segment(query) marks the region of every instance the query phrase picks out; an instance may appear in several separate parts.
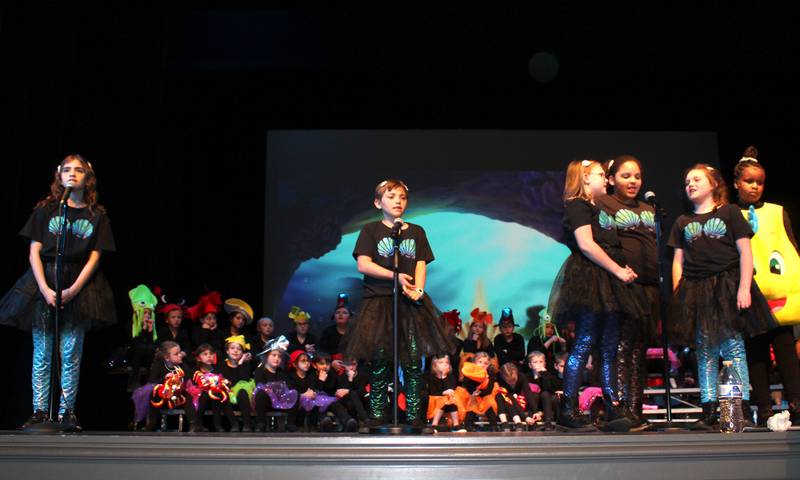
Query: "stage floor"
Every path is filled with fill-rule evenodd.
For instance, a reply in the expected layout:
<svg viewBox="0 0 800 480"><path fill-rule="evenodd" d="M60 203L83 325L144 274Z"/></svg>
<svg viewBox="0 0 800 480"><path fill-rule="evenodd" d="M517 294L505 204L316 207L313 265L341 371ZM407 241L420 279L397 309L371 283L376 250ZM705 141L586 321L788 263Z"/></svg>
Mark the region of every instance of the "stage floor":
<svg viewBox="0 0 800 480"><path fill-rule="evenodd" d="M621 434L499 433L440 434L421 436L379 436L344 434L210 434L103 432L48 436L23 434L9 431L0 433L0 478L67 478L124 480L130 478L189 479L317 479L322 480L368 478L441 479L620 478L672 479L719 478L800 478L800 431L776 432L750 432L726 435L718 433L668 433L650 432Z"/></svg>

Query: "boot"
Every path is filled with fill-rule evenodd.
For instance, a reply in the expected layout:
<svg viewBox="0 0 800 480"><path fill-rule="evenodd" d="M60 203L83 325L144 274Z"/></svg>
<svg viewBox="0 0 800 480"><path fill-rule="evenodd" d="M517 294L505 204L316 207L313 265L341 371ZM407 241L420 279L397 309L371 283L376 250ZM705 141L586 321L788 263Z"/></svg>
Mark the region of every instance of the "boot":
<svg viewBox="0 0 800 480"><path fill-rule="evenodd" d="M71 410L66 410L64 414L60 418L61 427L63 432L72 433L82 432L82 427L79 423L73 411Z"/></svg>
<svg viewBox="0 0 800 480"><path fill-rule="evenodd" d="M767 421L773 414L771 407L762 408L759 406L757 417L757 426L766 428L767 424ZM794 421L793 424L794 426Z"/></svg>
<svg viewBox="0 0 800 480"><path fill-rule="evenodd" d="M578 401L576 397L564 397L562 400L561 406L558 417L558 424L569 429L595 430L583 416L582 416L578 410Z"/></svg>
<svg viewBox="0 0 800 480"><path fill-rule="evenodd" d="M703 412L701 417L689 427L693 430L697 430L712 431L719 428L719 419L718 412L719 402L717 401L703 403L702 406Z"/></svg>
<svg viewBox="0 0 800 480"><path fill-rule="evenodd" d="M48 421L49 421L49 416L47 412L39 410L33 413L31 417L24 423L19 427L22 431L36 424L42 423Z"/></svg>
<svg viewBox="0 0 800 480"><path fill-rule="evenodd" d="M618 401L613 400L608 394L604 394L603 397L605 413L605 423L601 429L604 431L619 432L626 432L630 430L631 426L631 420L624 415L622 410Z"/></svg>
<svg viewBox="0 0 800 480"><path fill-rule="evenodd" d="M753 422L753 416L751 406L749 400L742 400L741 407L742 407L743 419L744 420L743 425L744 428L752 428L756 426Z"/></svg>

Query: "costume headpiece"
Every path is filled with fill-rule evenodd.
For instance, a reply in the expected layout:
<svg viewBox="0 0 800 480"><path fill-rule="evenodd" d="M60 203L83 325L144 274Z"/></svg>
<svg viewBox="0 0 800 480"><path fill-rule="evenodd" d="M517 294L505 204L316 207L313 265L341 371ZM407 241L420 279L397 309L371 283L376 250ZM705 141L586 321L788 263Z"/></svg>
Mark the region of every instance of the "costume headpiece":
<svg viewBox="0 0 800 480"><path fill-rule="evenodd" d="M187 309L187 314L192 320L196 320L210 313L215 313L219 312L220 307L222 304L221 296L218 292L214 291L206 294L198 299L198 303L194 306Z"/></svg>
<svg viewBox="0 0 800 480"><path fill-rule="evenodd" d="M497 324L500 325L511 323L515 327L520 327L515 322L512 309L509 307L504 307L501 312L501 316Z"/></svg>
<svg viewBox="0 0 800 480"><path fill-rule="evenodd" d="M225 301L224 306L224 310L229 314L233 313L238 312L243 314L245 318L245 324L248 325L253 322L253 311L249 304L243 300L236 298L230 298Z"/></svg>
<svg viewBox="0 0 800 480"><path fill-rule="evenodd" d="M493 317L491 313L485 311L481 311L477 306L470 314L472 318L472 323L484 323L487 327L493 324Z"/></svg>
<svg viewBox="0 0 800 480"><path fill-rule="evenodd" d="M226 348L228 344L235 343L241 345L243 350L250 350L250 344L246 342L244 335L238 335L234 336L231 336L225 339Z"/></svg>
<svg viewBox="0 0 800 480"><path fill-rule="evenodd" d="M135 338L141 333L143 325L144 310L150 310L151 314L151 318L155 323L156 306L158 302L157 298L146 285L139 285L128 292L133 310L132 325L132 336ZM153 328L152 335L154 341L157 340L156 328Z"/></svg>
<svg viewBox="0 0 800 480"><path fill-rule="evenodd" d="M292 319L295 324L299 323L303 321L307 321L311 318L310 314L306 312L301 310L301 308L296 306L292 306L289 314L288 315L289 318Z"/></svg>

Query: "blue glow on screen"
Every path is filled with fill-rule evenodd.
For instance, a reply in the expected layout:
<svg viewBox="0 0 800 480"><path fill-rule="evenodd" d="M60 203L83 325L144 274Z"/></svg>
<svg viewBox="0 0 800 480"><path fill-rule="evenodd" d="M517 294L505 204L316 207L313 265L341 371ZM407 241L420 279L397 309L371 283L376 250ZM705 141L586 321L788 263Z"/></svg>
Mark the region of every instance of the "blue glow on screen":
<svg viewBox="0 0 800 480"><path fill-rule="evenodd" d="M425 229L435 257L427 272L426 291L441 310L458 309L465 324L470 320L469 313L476 305L487 309L498 319L502 307L512 307L517 324L524 326L526 319L525 311L530 305L546 304L552 283L569 252L566 246L535 230L515 223L504 222L469 213L441 212L413 216L413 211L407 214L407 221L420 225ZM324 326L330 324L338 292L350 294L351 307L357 312L360 303L362 275L358 273L352 253L359 232L344 235L338 247L319 258L303 262L291 279L279 305L279 314L283 315L295 304L312 314L312 332L319 333Z"/></svg>

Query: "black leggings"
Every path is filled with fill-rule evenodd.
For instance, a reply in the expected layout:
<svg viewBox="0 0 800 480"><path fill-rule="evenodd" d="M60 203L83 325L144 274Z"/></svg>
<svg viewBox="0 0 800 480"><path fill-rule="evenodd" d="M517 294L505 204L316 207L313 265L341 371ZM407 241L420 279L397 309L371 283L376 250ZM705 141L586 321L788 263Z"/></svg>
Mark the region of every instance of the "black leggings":
<svg viewBox="0 0 800 480"><path fill-rule="evenodd" d="M746 340L746 350L750 380L753 390L752 398L762 411L771 408L769 373L771 364L770 353L770 344L774 349L777 367L780 373L784 391L784 398L796 407L800 405L800 367L795 348L792 327L784 326Z"/></svg>

